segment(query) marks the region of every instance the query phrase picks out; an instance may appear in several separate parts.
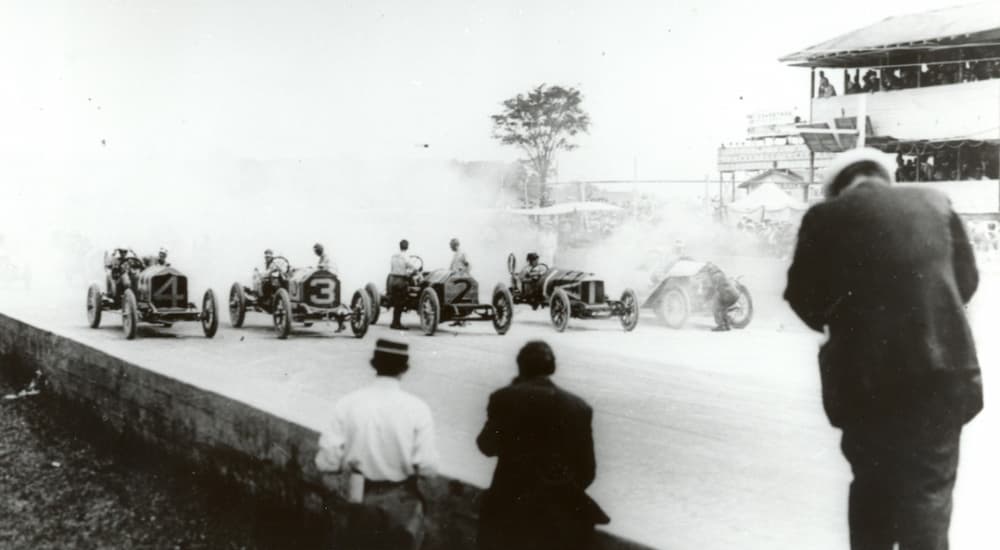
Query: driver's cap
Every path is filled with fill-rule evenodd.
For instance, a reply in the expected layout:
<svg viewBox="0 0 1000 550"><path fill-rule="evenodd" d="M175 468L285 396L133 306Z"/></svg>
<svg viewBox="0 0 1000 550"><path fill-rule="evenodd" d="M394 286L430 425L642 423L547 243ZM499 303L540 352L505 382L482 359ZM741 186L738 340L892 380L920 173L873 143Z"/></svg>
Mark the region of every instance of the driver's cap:
<svg viewBox="0 0 1000 550"><path fill-rule="evenodd" d="M168 253L168 251L165 247L161 247L159 250L159 254L163 255L167 255Z"/></svg>
<svg viewBox="0 0 1000 550"><path fill-rule="evenodd" d="M264 251L264 255L273 255L273 251L271 249L267 249Z"/></svg>

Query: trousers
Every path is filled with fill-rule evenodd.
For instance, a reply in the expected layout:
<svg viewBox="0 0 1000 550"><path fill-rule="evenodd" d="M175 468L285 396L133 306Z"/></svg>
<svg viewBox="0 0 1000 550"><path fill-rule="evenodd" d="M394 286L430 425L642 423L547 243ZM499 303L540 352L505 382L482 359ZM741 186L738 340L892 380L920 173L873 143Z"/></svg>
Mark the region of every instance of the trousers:
<svg viewBox="0 0 1000 550"><path fill-rule="evenodd" d="M945 414L934 420L919 421L903 418L867 423L863 426L844 427L841 447L854 475L849 494L848 515L851 550L891 550L897 542L900 550L947 550L952 503L952 491L956 480L961 428L961 420L949 420Z"/></svg>
<svg viewBox="0 0 1000 550"><path fill-rule="evenodd" d="M420 550L425 533L423 500L414 482L383 484L367 481L362 504L348 504L335 536L335 547L339 549L352 550Z"/></svg>
<svg viewBox="0 0 1000 550"><path fill-rule="evenodd" d="M400 275L390 275L388 281L388 291L391 304L393 305L393 315L392 326L399 326L401 322L401 317L406 300L408 285L408 277Z"/></svg>

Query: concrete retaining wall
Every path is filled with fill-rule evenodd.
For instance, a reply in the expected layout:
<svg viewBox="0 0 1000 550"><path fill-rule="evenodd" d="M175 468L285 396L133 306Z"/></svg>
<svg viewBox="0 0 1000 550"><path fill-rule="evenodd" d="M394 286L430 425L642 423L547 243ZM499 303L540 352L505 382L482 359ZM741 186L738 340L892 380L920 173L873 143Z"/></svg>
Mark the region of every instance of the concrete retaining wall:
<svg viewBox="0 0 1000 550"><path fill-rule="evenodd" d="M0 314L0 367L43 372L48 390L66 405L93 418L110 432L128 436L235 484L255 496L304 515L319 514L341 501L337 491L326 490L312 461L317 451L318 432L229 398L156 373L73 340ZM428 550L474 548L480 489L456 480L440 477L423 487L428 503ZM601 532L594 549L641 549L646 547ZM346 487L346 478L340 480L341 488Z"/></svg>

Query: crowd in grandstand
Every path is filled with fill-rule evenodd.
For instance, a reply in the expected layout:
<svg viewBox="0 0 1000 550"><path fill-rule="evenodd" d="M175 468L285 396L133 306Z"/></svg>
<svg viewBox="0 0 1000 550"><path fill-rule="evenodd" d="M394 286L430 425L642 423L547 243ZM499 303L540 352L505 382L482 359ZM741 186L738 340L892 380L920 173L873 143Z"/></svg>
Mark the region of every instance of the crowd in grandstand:
<svg viewBox="0 0 1000 550"><path fill-rule="evenodd" d="M930 153L918 155L906 155L899 153L896 158L896 180L902 182L925 181L950 181L996 179L998 175L997 152L991 148L943 148Z"/></svg>
<svg viewBox="0 0 1000 550"><path fill-rule="evenodd" d="M863 75L859 70L855 70L853 76L849 70L844 71L844 93L849 94L879 92L985 80L1000 78L1000 59L985 60L888 67L867 70ZM818 97L832 97L837 95L836 89L822 70L819 75Z"/></svg>

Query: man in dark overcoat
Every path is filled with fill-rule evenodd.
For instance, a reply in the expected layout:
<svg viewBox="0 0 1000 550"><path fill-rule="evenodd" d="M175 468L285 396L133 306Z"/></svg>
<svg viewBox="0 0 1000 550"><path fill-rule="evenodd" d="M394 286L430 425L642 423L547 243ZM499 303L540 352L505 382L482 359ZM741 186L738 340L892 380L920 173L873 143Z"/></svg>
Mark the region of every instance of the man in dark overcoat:
<svg viewBox="0 0 1000 550"><path fill-rule="evenodd" d="M853 471L848 507L851 549L892 549L896 542L901 550L946 549L962 427L983 408L981 374L965 307L977 289L978 275L972 250L962 222L942 193L926 188L893 186L892 171L882 154L872 149L855 149L834 160L827 173L826 200L812 207L803 218L784 296L798 316L812 329L829 334L819 353L823 403L831 424L842 429L842 450Z"/></svg>

